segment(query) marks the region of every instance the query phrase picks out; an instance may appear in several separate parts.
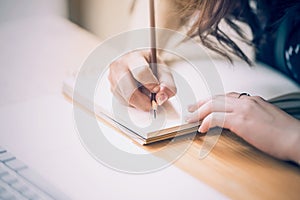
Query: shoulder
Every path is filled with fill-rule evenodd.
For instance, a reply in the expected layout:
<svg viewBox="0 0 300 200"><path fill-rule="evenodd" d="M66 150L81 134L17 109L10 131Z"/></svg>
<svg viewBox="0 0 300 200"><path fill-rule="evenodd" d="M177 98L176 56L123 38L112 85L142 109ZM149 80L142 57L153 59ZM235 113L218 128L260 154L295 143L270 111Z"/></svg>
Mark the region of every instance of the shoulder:
<svg viewBox="0 0 300 200"><path fill-rule="evenodd" d="M262 30L262 33L257 48L258 48L257 55L258 60L276 68L300 83L300 69L299 65L300 59L299 55L300 41L300 17L298 13L300 13L300 0L289 0L285 1L275 1L271 3L268 9L266 25Z"/></svg>

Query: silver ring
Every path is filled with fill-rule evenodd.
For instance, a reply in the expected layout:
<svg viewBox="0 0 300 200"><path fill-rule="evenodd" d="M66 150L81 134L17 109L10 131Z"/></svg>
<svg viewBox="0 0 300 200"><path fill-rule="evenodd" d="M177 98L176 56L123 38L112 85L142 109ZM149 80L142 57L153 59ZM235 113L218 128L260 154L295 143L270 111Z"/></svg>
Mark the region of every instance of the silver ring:
<svg viewBox="0 0 300 200"><path fill-rule="evenodd" d="M246 93L242 93L237 97L240 98L242 96L252 96L250 94Z"/></svg>

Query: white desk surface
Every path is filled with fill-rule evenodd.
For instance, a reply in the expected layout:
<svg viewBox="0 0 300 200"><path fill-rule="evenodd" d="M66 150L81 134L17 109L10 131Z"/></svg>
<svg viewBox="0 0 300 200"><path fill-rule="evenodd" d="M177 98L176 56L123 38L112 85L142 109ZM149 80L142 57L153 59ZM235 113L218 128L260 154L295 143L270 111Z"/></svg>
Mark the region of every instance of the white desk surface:
<svg viewBox="0 0 300 200"><path fill-rule="evenodd" d="M7 149L68 195L73 199L139 199L197 199L201 198L208 199L225 199L223 195L182 171L173 166L169 167L154 173L139 175L133 175L117 172L102 165L92 158L81 144L76 132L73 120L72 105L64 99L61 93L62 80L72 71L77 68L89 51L98 44L98 40L67 21L59 18L35 19L28 18L5 23L0 25L0 36L1 40L0 51L0 89L1 93L0 106L0 145ZM119 140L127 140L120 135Z"/></svg>

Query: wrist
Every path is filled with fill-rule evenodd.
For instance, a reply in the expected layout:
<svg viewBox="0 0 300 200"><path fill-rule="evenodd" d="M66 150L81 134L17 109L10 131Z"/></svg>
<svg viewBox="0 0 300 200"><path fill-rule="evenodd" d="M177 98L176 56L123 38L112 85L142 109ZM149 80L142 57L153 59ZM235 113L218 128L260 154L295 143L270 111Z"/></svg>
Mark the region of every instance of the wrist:
<svg viewBox="0 0 300 200"><path fill-rule="evenodd" d="M295 126L292 130L292 138L289 153L289 159L295 162L299 165L300 165L300 121L297 120L296 124L295 122Z"/></svg>
<svg viewBox="0 0 300 200"><path fill-rule="evenodd" d="M300 133L298 133L298 138L297 142L295 142L294 146L295 150L294 153L293 157L294 155L293 161L295 161L300 167L300 135L299 137Z"/></svg>

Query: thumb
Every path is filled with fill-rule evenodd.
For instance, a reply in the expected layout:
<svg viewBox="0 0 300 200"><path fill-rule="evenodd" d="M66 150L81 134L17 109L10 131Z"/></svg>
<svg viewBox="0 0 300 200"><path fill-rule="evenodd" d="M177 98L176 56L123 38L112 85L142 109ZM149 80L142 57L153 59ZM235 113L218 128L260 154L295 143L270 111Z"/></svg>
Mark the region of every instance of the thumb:
<svg viewBox="0 0 300 200"><path fill-rule="evenodd" d="M158 77L160 84L160 91L157 93L156 98L157 101L159 105L161 105L176 94L177 90L174 80L173 76L170 69L167 65L163 63L158 65Z"/></svg>
<svg viewBox="0 0 300 200"><path fill-rule="evenodd" d="M134 59L130 59L128 63L129 68L131 73L134 78L134 79L140 83L151 92L155 92L154 93L158 92L160 88L159 86L159 82L157 78L153 73L149 65L149 64L145 58L140 56L141 57L135 57Z"/></svg>

